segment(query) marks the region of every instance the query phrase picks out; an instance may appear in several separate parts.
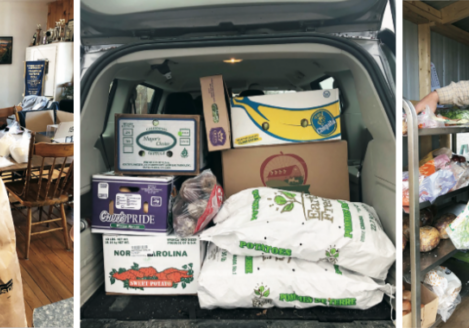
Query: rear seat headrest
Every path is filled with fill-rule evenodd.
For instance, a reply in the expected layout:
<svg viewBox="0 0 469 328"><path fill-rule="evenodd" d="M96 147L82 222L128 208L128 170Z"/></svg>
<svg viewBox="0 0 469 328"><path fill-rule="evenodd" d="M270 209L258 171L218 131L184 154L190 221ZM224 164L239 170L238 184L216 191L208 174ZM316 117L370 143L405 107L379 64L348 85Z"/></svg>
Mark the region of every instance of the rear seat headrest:
<svg viewBox="0 0 469 328"><path fill-rule="evenodd" d="M242 91L239 95L239 97L247 97L252 96L265 95L265 93L261 90L251 89L250 89Z"/></svg>
<svg viewBox="0 0 469 328"><path fill-rule="evenodd" d="M164 114L188 115L202 115L197 110L194 104L192 97L189 93L180 92L176 93L169 94L166 100Z"/></svg>

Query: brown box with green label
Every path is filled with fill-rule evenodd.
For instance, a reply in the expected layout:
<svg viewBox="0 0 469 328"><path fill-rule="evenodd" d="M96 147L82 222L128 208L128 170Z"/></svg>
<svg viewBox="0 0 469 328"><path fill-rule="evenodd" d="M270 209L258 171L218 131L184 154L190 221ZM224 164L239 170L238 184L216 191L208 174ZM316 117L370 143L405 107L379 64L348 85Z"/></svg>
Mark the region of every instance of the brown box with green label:
<svg viewBox="0 0 469 328"><path fill-rule="evenodd" d="M223 172L223 187L227 197L246 189L266 186L281 189L309 193L316 196L333 199L350 200L348 167L347 162L347 141L332 141L315 143L293 144L233 149L222 152Z"/></svg>
<svg viewBox="0 0 469 328"><path fill-rule="evenodd" d="M208 148L209 151L218 151L232 148L231 147L231 133L229 116L230 104L230 98L225 84L221 75L200 78L201 90L202 97Z"/></svg>

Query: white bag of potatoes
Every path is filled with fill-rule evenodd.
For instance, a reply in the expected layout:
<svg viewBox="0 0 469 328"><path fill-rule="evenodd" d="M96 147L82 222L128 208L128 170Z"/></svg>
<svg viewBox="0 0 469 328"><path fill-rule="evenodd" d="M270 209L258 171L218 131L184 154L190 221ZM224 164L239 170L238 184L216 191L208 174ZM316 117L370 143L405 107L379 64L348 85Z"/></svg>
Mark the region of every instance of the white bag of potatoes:
<svg viewBox="0 0 469 328"><path fill-rule="evenodd" d="M198 296L201 308L212 309L218 307L230 309L235 308L268 308L272 307L297 308L306 308L318 306L335 307L354 309L367 309L381 302L385 293L390 295L395 292L392 286L379 283L368 277L347 270L327 262L320 262L316 263L292 258L280 258L272 256L262 256L248 257L234 255L217 247L212 243L209 247L199 279Z"/></svg>
<svg viewBox="0 0 469 328"><path fill-rule="evenodd" d="M214 221L217 225L201 233L201 239L215 243L219 247L237 255L255 256L268 255L297 258L315 262L323 260L339 266L377 279L384 280L390 267L395 260L395 247L383 230L375 210L366 204L320 198L312 195L267 188L254 188L242 191L230 197L224 204Z"/></svg>

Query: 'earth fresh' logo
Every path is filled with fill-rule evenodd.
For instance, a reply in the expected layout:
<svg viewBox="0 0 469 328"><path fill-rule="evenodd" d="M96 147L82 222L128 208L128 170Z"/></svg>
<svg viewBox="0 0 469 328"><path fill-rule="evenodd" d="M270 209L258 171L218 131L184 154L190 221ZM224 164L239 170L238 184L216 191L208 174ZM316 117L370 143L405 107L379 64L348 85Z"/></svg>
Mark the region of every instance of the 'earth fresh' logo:
<svg viewBox="0 0 469 328"><path fill-rule="evenodd" d="M165 151L170 149L174 147L177 143L176 138L171 134L165 131L159 131L152 130L141 133L136 139L137 144L142 148L148 151Z"/></svg>
<svg viewBox="0 0 469 328"><path fill-rule="evenodd" d="M337 124L334 117L328 110L324 109L320 109L314 113L311 117L311 124L314 129L319 136L326 137L331 135L337 130Z"/></svg>
<svg viewBox="0 0 469 328"><path fill-rule="evenodd" d="M280 195L275 196L274 200L275 204L279 205L282 208L281 213L285 212L289 212L293 210L294 208L294 203L297 203L301 205L302 203L296 200L296 194L284 191L280 191ZM270 198L268 198L268 200L273 200ZM274 206L273 204L270 206Z"/></svg>

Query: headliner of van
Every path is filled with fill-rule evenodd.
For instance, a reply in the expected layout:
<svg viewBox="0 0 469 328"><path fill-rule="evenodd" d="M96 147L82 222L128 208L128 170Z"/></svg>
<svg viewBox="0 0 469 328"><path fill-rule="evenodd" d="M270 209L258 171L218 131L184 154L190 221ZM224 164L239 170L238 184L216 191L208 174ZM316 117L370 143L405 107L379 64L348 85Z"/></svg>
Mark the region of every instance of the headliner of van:
<svg viewBox="0 0 469 328"><path fill-rule="evenodd" d="M132 80L142 82L170 91L191 91L200 89L199 77L223 74L225 82L231 87L237 89L243 89L254 83L258 84L265 89L273 88L287 90L300 88L325 75L331 75L335 72L348 70L347 65L338 60L342 56L338 54L323 54L309 55L306 59L304 54L277 54L263 54L261 59L259 54L251 54L240 56L235 54L185 57L170 59L169 65L172 75L172 83L167 83L165 77L156 69L150 65L161 64L161 61L145 61L126 63L116 76L117 79ZM244 61L235 64L222 62L232 58L241 59Z"/></svg>

